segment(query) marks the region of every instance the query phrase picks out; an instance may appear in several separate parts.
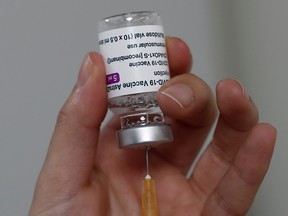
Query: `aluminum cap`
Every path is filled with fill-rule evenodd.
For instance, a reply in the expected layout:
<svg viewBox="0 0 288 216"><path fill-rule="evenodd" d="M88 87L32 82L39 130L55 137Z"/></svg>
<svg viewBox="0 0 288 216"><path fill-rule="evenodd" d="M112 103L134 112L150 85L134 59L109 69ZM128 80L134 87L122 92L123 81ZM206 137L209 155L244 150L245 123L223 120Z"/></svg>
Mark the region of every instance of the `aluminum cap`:
<svg viewBox="0 0 288 216"><path fill-rule="evenodd" d="M172 142L173 140L173 136L171 128L171 126L167 124L158 124L154 125L149 125L139 126L128 128L122 129L116 132L119 147L122 148L146 148L146 146L150 146L153 147L159 145L163 143Z"/></svg>

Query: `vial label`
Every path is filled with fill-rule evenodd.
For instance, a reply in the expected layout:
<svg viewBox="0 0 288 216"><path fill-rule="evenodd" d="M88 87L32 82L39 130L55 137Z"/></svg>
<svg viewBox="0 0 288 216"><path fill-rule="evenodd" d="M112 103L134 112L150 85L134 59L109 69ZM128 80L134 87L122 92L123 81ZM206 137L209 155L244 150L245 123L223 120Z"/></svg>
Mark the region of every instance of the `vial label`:
<svg viewBox="0 0 288 216"><path fill-rule="evenodd" d="M115 29L99 33L99 45L101 53L105 62L107 83L108 98L112 98L132 94L157 91L170 77L163 27L159 25L144 25L142 26L134 26Z"/></svg>

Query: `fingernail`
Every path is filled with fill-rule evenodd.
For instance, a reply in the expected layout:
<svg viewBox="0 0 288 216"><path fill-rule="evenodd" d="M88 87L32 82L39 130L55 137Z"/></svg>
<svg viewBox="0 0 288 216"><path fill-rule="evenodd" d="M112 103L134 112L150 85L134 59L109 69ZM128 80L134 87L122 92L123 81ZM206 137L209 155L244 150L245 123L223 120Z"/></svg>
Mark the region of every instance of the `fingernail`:
<svg viewBox="0 0 288 216"><path fill-rule="evenodd" d="M93 71L95 66L96 66L96 62L97 60L94 54L95 53L88 53L85 57L79 71L78 80L77 82L79 86L83 86L88 80L90 75Z"/></svg>
<svg viewBox="0 0 288 216"><path fill-rule="evenodd" d="M175 84L171 86L162 91L161 94L162 94L168 97L178 104L182 109L183 109L190 106L192 103L194 99L194 95L192 89L186 85L182 84Z"/></svg>
<svg viewBox="0 0 288 216"><path fill-rule="evenodd" d="M240 86L242 90L243 95L247 100L251 100L250 96L249 95L245 89L243 85L240 81L236 80L235 80Z"/></svg>

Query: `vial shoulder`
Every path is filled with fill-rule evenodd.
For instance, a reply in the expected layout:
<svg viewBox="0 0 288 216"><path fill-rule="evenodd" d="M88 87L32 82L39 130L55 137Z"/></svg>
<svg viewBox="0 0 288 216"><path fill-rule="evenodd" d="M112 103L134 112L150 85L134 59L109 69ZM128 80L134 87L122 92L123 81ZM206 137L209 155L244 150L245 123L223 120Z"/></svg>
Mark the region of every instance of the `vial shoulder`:
<svg viewBox="0 0 288 216"><path fill-rule="evenodd" d="M118 28L135 26L148 25L161 25L161 19L160 15L156 12L152 11L137 11L135 12L130 12L107 17L101 20L98 24L98 31L101 32Z"/></svg>

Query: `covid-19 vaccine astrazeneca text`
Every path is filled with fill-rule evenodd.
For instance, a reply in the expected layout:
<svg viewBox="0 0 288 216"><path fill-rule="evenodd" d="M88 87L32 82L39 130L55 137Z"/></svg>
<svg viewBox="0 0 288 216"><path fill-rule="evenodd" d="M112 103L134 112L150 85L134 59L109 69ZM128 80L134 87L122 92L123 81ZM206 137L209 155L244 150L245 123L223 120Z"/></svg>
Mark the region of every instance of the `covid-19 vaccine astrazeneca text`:
<svg viewBox="0 0 288 216"><path fill-rule="evenodd" d="M156 95L157 90L170 78L168 59L166 51L165 39L160 17L158 13L142 11L144 12L133 12L109 17L102 20L98 23L99 39L99 47L105 63L106 71L108 99L109 108L114 113L119 115L121 119L121 129L117 133L118 145L123 148L129 147L144 148L147 146L153 146L167 142L171 142L173 138L170 125L165 123L163 114L158 105Z"/></svg>

